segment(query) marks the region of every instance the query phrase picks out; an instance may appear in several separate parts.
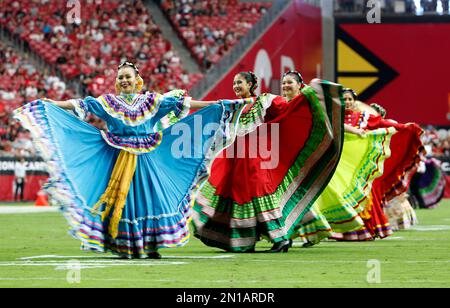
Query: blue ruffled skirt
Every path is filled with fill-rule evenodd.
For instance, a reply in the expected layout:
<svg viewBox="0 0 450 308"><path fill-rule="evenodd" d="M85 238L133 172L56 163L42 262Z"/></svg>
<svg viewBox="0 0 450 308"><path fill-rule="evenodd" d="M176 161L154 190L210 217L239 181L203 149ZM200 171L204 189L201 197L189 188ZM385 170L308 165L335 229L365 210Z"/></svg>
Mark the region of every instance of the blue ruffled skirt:
<svg viewBox="0 0 450 308"><path fill-rule="evenodd" d="M193 195L207 173L208 168L215 154L220 151L221 147L213 143L217 136L227 135L227 125L234 121L241 110L235 106L219 104L202 109L194 115L189 116L163 131L163 141L153 152L137 156L137 164L118 229L118 235L115 239L108 234L109 216L102 221L101 216L93 213L92 209L106 189L120 150L112 147L106 143L98 129L80 120L70 113L47 102L35 101L17 110L15 115L33 135L33 140L48 164L50 179L46 187L52 204L60 207L70 226L70 233L82 242L82 249L103 252L110 251L123 257L132 258L145 258L147 254L158 249L185 245L189 238L188 224L191 214L191 202ZM189 148L191 153L188 157L177 158L173 153L173 147L180 147L179 130L195 132L191 137L183 139L183 146Z"/></svg>

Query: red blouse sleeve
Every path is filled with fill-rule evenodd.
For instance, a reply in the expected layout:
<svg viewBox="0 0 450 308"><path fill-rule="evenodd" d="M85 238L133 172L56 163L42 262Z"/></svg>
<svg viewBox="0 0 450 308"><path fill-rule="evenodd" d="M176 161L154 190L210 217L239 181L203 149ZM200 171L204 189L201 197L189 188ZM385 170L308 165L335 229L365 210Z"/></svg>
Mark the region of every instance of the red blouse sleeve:
<svg viewBox="0 0 450 308"><path fill-rule="evenodd" d="M367 128L371 130L381 128L395 127L397 130L401 129L405 127L405 125L389 119L385 119L380 116L372 115L370 115L368 122Z"/></svg>
<svg viewBox="0 0 450 308"><path fill-rule="evenodd" d="M271 121L281 115L289 103L284 98L280 96L276 96L272 102L271 106L267 109L266 115L265 118L265 122Z"/></svg>

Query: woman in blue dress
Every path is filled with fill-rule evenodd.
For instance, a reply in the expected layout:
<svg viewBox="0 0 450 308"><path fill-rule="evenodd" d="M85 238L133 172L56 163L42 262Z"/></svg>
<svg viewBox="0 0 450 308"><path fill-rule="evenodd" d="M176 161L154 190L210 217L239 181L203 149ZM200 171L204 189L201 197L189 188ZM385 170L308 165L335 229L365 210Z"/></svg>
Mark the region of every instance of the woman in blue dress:
<svg viewBox="0 0 450 308"><path fill-rule="evenodd" d="M126 61L119 66L115 89L120 95L107 94L97 98L89 97L82 100L54 101L47 99L34 101L16 110L14 115L32 134L34 143L47 163L50 177L46 187L52 204L60 207L70 226L70 233L82 242L82 249L103 252L111 251L123 258L162 258L157 249L183 246L188 242L189 236L188 222L191 215L191 202L197 188L207 175L209 166L215 156L234 139L233 124L237 124L240 114L248 101L242 100L211 102L194 101L179 89L162 95L157 93L136 94L142 89L143 81L135 65ZM89 113L94 114L106 122L109 131L101 131L81 120ZM195 115L187 116L190 108L203 108Z"/></svg>

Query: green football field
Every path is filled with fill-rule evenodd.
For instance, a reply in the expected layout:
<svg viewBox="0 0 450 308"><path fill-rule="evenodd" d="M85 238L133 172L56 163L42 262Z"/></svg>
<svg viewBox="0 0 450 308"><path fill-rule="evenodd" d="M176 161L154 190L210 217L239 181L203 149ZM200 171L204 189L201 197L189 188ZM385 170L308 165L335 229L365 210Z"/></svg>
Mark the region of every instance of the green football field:
<svg viewBox="0 0 450 308"><path fill-rule="evenodd" d="M68 235L65 220L60 213L35 213L5 214L0 205L0 237L0 287L136 287L191 288L240 288L361 287L450 287L450 201L445 201L435 210L416 210L420 223L411 230L396 232L391 238L370 242L348 243L327 241L311 248L302 248L296 242L288 253L278 254L257 253L253 254L234 254L207 247L194 238L183 248L161 250L163 260L120 260L109 254L98 254L80 251L79 242ZM270 249L271 244L261 241L256 250Z"/></svg>

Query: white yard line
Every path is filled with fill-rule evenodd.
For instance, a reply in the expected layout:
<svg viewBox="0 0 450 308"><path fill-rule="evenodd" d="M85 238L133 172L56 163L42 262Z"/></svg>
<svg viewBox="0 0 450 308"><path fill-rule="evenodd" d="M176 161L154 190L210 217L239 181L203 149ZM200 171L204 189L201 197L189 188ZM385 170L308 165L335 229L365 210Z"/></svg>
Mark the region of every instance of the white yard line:
<svg viewBox="0 0 450 308"><path fill-rule="evenodd" d="M244 284L259 284L259 286L263 286L263 282L259 280L243 280L235 281L231 279L227 280L206 280L202 279L197 282L191 276L190 281L191 286L195 287L196 283L217 284L224 284L229 283L233 285ZM81 277L80 282L90 281L121 282L143 282L148 283L150 279L140 279L134 278L130 279L122 278L89 278ZM0 281L50 281L67 282L67 278L49 277L21 278L0 277ZM339 284L354 285L367 285L380 286L395 283L399 283L399 281L391 280L382 280L380 284L368 284L364 279L365 277L359 280L339 281ZM271 280L267 282L273 283L288 284L290 285L295 284L307 284L309 285L318 283L318 281L310 280L303 280L300 278L297 280L289 280L285 279L281 280ZM449 281L445 280L401 280L402 284L406 283L415 284L433 283L447 285ZM155 283L174 282L174 279L151 279L151 282ZM328 282L324 281L320 284L327 285L336 285L336 282Z"/></svg>
<svg viewBox="0 0 450 308"><path fill-rule="evenodd" d="M77 269L75 270L88 269L98 268L117 267L146 267L153 266L176 265L181 265L190 264L187 262L154 260L140 261L128 261L124 260L123 262L118 260L114 261L104 261L100 260L94 261L88 261L71 260L67 261L20 261L4 262L0 262L0 267L53 267L57 270L70 270Z"/></svg>
<svg viewBox="0 0 450 308"><path fill-rule="evenodd" d="M415 231L423 232L436 231L449 231L450 229L450 225L415 225L417 226L413 226L408 230Z"/></svg>
<svg viewBox="0 0 450 308"><path fill-rule="evenodd" d="M392 237L388 237L382 240L384 240L384 241L388 240L390 241L394 240L392 241L399 240L404 240L404 237L398 236L390 236Z"/></svg>
<svg viewBox="0 0 450 308"><path fill-rule="evenodd" d="M53 267L57 270L69 270L74 268L79 269L88 269L112 267L126 267L130 266L135 267L142 267L168 265L180 265L191 264L185 260L205 260L209 259L213 260L224 259L229 259L234 257L234 255L204 256L163 256L162 260L143 259L125 260L118 259L114 256L72 256L50 255L41 255L19 258L18 261L10 261L0 262L0 267Z"/></svg>
<svg viewBox="0 0 450 308"><path fill-rule="evenodd" d="M99 259L97 260L106 259L117 259L117 256L106 256L108 255L100 256L71 256L49 255L41 255L39 256L35 256L18 258L18 260L22 260L24 261L28 260L45 259L92 259ZM235 255L230 255L208 256L187 256L181 255L179 256L163 256L163 259L226 259L233 258ZM138 259L134 260L120 260L122 262L135 262L140 260ZM103 261L106 262L115 262L113 261Z"/></svg>
<svg viewBox="0 0 450 308"><path fill-rule="evenodd" d="M190 262L157 260L149 260L151 259L137 261L133 260L81 260L71 259L73 260L61 261L54 261L50 260L46 261L8 261L0 262L0 267L5 267L12 266L16 267L27 266L63 266L72 267L80 265L81 266L146 266L169 265L179 265L190 264ZM280 259L276 260L258 259L250 259L245 262L257 262L295 264L293 263L306 264L366 264L369 260L284 260ZM395 260L396 261L381 261L382 264L449 264L450 260L403 260L399 261Z"/></svg>
<svg viewBox="0 0 450 308"><path fill-rule="evenodd" d="M41 213L58 212L60 208L47 206L42 207L32 206L0 206L0 215L3 214L22 214L37 213Z"/></svg>
<svg viewBox="0 0 450 308"><path fill-rule="evenodd" d="M250 260L246 260L246 262L256 262L289 263L313 264L366 264L370 259L364 260L334 260L336 261L330 260L284 260L280 259L276 260L256 259L252 259ZM398 264L403 263L408 264L412 263L441 264L446 264L450 263L450 260L411 260L407 261L407 260L400 261L394 260L396 261L380 261L381 264Z"/></svg>

